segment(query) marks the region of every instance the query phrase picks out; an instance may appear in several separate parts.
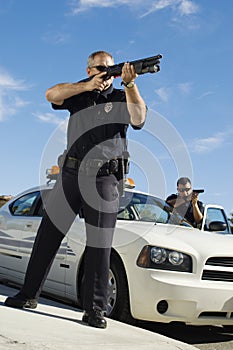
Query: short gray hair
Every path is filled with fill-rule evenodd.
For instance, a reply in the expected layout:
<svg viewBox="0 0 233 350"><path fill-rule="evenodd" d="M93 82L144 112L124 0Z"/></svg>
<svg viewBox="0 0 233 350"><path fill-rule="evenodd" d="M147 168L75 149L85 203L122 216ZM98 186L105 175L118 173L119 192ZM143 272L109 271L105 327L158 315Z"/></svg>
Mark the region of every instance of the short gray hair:
<svg viewBox="0 0 233 350"><path fill-rule="evenodd" d="M191 180L187 177L182 177L178 179L177 182L177 187L180 183L182 185L186 185L188 182L191 186Z"/></svg>
<svg viewBox="0 0 233 350"><path fill-rule="evenodd" d="M109 53L105 51L101 50L103 51L97 51L92 53L88 56L87 63L88 67L91 67L93 64L94 59L96 55L105 55L109 56L113 61L113 56Z"/></svg>

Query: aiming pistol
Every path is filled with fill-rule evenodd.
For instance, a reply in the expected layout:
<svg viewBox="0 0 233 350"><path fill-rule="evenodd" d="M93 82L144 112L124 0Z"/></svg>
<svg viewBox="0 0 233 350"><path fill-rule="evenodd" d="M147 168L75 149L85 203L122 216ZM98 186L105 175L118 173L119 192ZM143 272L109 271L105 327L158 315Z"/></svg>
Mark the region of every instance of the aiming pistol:
<svg viewBox="0 0 233 350"><path fill-rule="evenodd" d="M193 189L194 194L195 193L198 193L199 194L204 192L204 189Z"/></svg>

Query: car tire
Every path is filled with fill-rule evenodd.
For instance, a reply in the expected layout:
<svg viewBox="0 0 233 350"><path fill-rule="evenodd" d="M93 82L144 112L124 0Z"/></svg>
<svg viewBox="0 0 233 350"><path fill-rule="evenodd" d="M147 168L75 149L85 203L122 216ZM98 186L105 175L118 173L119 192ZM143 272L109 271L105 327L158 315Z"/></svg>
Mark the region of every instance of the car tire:
<svg viewBox="0 0 233 350"><path fill-rule="evenodd" d="M126 274L123 264L120 258L117 254L113 252L111 256L110 266L109 283L109 290L107 310L107 316L114 319L133 325L136 325L136 321L132 316L130 311L130 307L128 286Z"/></svg>

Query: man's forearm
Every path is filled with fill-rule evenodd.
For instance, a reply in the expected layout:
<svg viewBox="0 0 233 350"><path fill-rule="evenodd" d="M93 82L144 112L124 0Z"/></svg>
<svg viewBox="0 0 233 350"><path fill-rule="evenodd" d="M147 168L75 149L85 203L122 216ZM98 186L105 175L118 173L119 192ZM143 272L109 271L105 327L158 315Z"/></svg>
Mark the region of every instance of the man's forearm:
<svg viewBox="0 0 233 350"><path fill-rule="evenodd" d="M127 106L130 116L131 122L131 124L136 126L144 123L146 118L146 106L144 101L140 94L136 84L131 88L129 88L125 87L125 92L126 96Z"/></svg>
<svg viewBox="0 0 233 350"><path fill-rule="evenodd" d="M64 83L58 84L50 88L46 91L46 97L49 102L54 103L58 105L61 105L65 99L81 93L87 91L87 87L88 87L86 82L80 82L76 83Z"/></svg>
<svg viewBox="0 0 233 350"><path fill-rule="evenodd" d="M196 222L196 223L200 223L203 217L203 216L197 204L194 204L193 207L193 212L194 218Z"/></svg>

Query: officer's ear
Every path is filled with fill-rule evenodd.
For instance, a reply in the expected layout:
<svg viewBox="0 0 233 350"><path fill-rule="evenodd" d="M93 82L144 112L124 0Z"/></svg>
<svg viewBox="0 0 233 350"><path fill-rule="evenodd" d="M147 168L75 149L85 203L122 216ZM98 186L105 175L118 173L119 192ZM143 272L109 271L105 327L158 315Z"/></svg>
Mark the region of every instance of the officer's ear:
<svg viewBox="0 0 233 350"><path fill-rule="evenodd" d="M88 76L91 76L91 70L88 66L86 69L86 71Z"/></svg>

